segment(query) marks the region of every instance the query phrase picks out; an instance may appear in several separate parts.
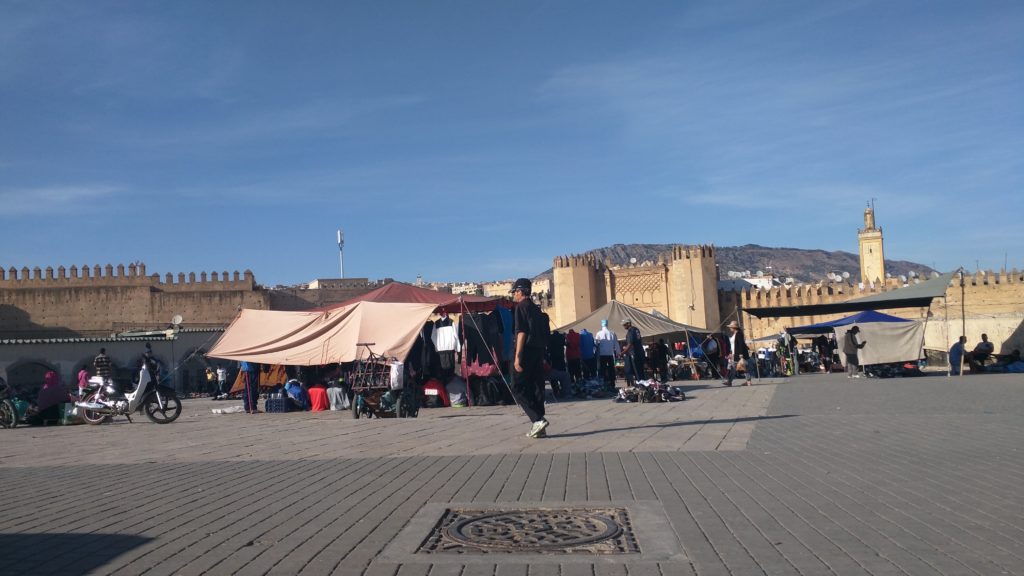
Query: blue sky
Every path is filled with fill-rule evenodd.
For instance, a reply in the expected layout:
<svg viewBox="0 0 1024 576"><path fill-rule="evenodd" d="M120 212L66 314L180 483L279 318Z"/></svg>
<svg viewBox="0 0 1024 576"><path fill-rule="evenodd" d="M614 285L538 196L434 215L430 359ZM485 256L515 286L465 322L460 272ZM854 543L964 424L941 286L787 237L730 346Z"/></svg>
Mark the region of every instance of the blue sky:
<svg viewBox="0 0 1024 576"><path fill-rule="evenodd" d="M145 262L151 273L252 269L258 281L272 286L338 276L337 227L346 229L346 277L480 281L534 274L548 268L554 256L622 242L747 244L855 251L863 206L874 197L889 256L940 268L1024 266L1024 4L1017 2L569 2L330 2L201 1L65 2L0 0L0 267Z"/></svg>

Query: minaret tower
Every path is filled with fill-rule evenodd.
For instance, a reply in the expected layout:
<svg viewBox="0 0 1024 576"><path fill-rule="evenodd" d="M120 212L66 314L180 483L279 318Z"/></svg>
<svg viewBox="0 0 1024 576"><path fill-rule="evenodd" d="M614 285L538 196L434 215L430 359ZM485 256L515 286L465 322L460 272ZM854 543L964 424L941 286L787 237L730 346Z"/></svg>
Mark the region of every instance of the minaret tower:
<svg viewBox="0 0 1024 576"><path fill-rule="evenodd" d="M874 284L879 286L885 279L883 244L883 235L881 227L875 227L873 200L864 211L864 228L858 233L861 274L861 281L866 285Z"/></svg>

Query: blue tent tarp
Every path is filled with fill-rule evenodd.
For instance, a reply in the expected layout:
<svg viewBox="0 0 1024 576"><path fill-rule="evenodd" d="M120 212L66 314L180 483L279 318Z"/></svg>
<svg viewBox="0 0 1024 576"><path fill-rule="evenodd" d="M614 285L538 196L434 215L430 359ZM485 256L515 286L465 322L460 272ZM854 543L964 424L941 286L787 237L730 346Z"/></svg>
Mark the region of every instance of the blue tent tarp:
<svg viewBox="0 0 1024 576"><path fill-rule="evenodd" d="M795 337L832 333L838 327L859 324L885 322L912 322L909 320L886 314L872 310L866 310L844 318L826 322L798 327L788 328L786 330L789 334Z"/></svg>

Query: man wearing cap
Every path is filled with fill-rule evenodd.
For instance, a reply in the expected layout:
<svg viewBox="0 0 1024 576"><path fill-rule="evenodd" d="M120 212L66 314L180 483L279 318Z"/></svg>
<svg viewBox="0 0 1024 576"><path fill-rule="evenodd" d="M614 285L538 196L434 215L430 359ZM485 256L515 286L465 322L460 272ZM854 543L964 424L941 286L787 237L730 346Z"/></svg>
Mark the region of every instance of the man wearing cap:
<svg viewBox="0 0 1024 576"><path fill-rule="evenodd" d="M546 436L545 428L549 425L545 418L543 358L547 342L535 342L540 327L535 324L543 321L540 310L531 299L532 285L530 279L520 278L513 283L512 293L515 304L514 319L515 349L514 353L512 394L517 403L524 411L532 423L531 431L526 435L531 438L540 438Z"/></svg>
<svg viewBox="0 0 1024 576"><path fill-rule="evenodd" d="M644 370L646 358L642 343L642 338L639 329L633 326L631 320L627 318L621 322L626 330L626 345L623 349L622 352L626 359L625 372L627 382L627 386L634 386L637 381L645 379L645 374Z"/></svg>
<svg viewBox="0 0 1024 576"><path fill-rule="evenodd" d="M732 382L736 375L738 363L742 359L749 365L749 350L745 340L744 334L737 321L733 320L727 325L730 333L727 340L728 346L728 371L727 380L723 383L727 386L732 386ZM748 366L744 371L745 379L745 385L751 385L751 371Z"/></svg>
<svg viewBox="0 0 1024 576"><path fill-rule="evenodd" d="M601 329L595 336L595 341L599 363L599 373L608 389L614 390L615 386L615 357L621 354L621 349L616 334L609 329L607 319L601 319Z"/></svg>

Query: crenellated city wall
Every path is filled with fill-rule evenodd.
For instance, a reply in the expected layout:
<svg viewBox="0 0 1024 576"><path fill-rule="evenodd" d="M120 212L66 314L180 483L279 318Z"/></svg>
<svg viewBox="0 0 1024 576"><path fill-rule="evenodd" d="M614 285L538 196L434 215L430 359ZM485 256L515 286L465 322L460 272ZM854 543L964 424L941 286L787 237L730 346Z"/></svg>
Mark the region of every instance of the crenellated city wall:
<svg viewBox="0 0 1024 576"><path fill-rule="evenodd" d="M31 269L24 267L19 270L13 267L5 270L0 266L0 289L10 289L14 290L77 287L149 286L167 290L251 290L256 286L252 271L246 270L243 274L236 270L229 276L229 272L191 273L166 274L162 280L159 274L146 275L146 264L128 264L84 266L80 267L73 265L67 269L63 266Z"/></svg>
<svg viewBox="0 0 1024 576"><path fill-rule="evenodd" d="M883 310L888 314L909 319L927 321L925 347L946 350L962 332L972 347L979 340L982 333L986 333L995 344L997 351L1008 352L1014 349L1024 350L1024 271L988 271L966 274L962 291L958 277L954 277L943 299L936 299L929 310L918 308ZM739 318L750 339L778 334L786 328L833 320L849 314L841 314L778 318L758 318L741 311L747 309L834 303L897 289L903 285L892 279L882 285L863 288L842 283L746 290L738 292L721 292L719 298L723 322Z"/></svg>
<svg viewBox="0 0 1024 576"><path fill-rule="evenodd" d="M228 324L242 308L270 308L267 291L258 288L251 271L167 274L161 278L158 274L147 275L145 264L66 267L0 270L0 338L33 337L105 336L113 332L131 329L165 329L176 314L182 316L189 325L217 327Z"/></svg>
<svg viewBox="0 0 1024 576"><path fill-rule="evenodd" d="M553 259L554 303L553 324L563 326L589 314L607 302L614 300L633 306L646 312L657 311L676 321L699 327L716 327L719 321L719 314L715 249L710 245L678 245L658 257L656 262L646 262L614 267L608 262L600 262L591 254L558 256Z"/></svg>

